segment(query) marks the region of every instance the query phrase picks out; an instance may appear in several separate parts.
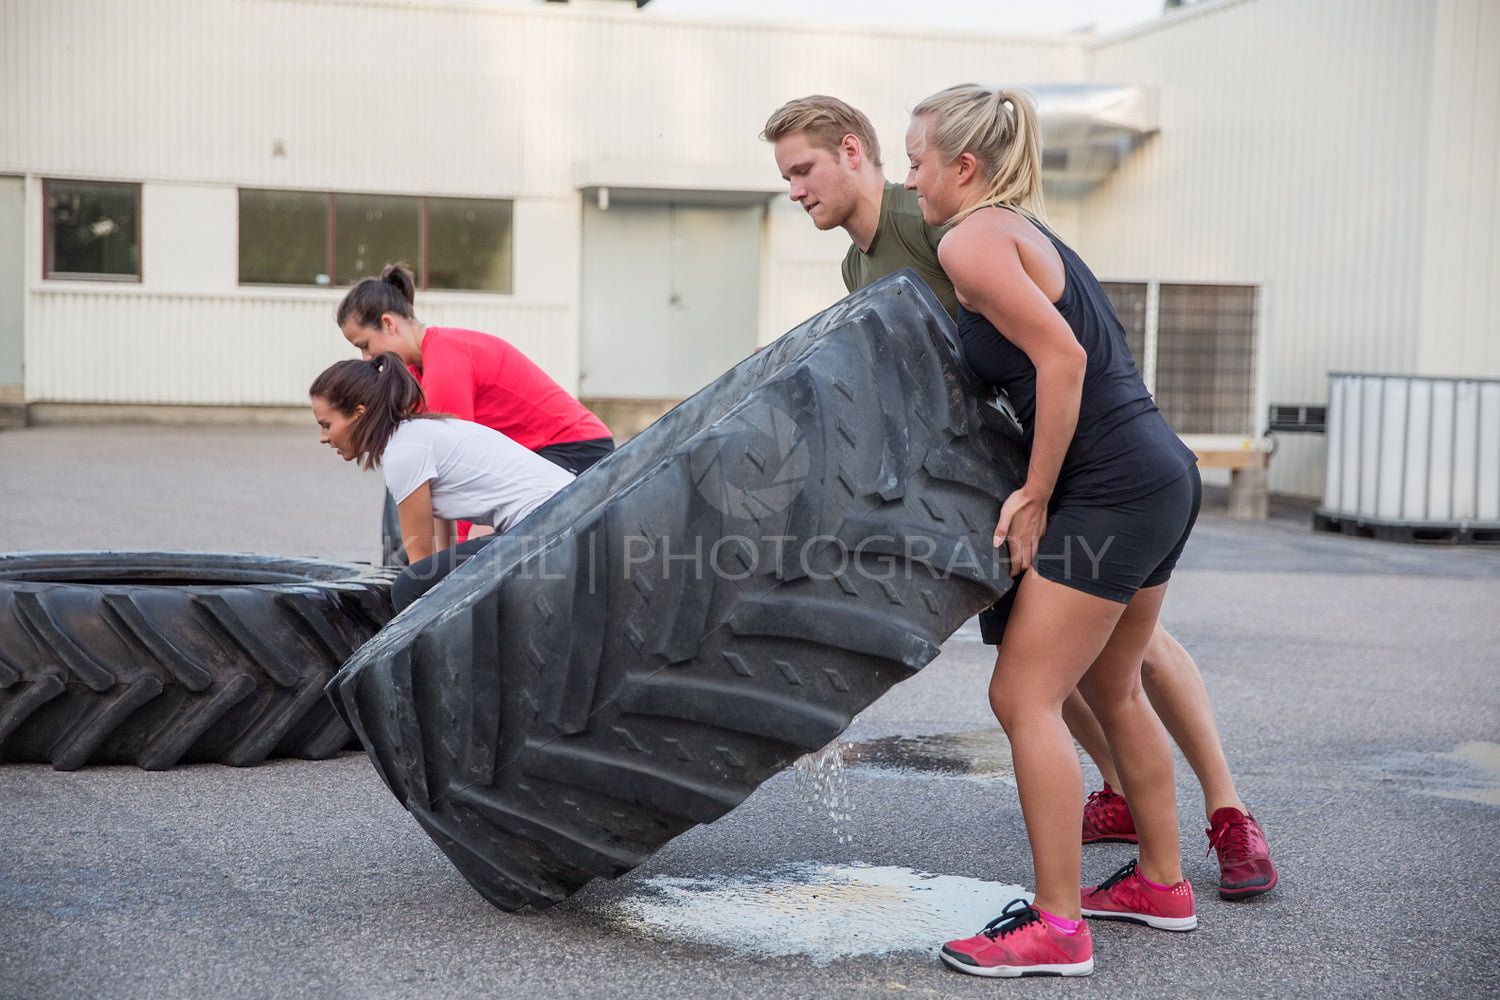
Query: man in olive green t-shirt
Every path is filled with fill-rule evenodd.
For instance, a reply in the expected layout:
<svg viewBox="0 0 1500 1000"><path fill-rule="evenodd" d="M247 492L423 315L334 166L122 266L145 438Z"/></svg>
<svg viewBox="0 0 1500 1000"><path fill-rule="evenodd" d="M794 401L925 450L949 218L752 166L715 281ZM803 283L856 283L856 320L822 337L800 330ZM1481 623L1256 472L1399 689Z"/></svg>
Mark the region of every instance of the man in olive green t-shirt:
<svg viewBox="0 0 1500 1000"><path fill-rule="evenodd" d="M958 307L953 287L937 260L937 246L943 230L924 222L915 193L884 179L877 138L864 115L835 99L817 97L783 106L767 125L763 137L774 143L776 163L790 186L790 197L804 208L819 229L844 228L853 242L843 261L842 277L849 292L901 269L911 267L932 289L950 315L956 319ZM828 102L836 102L847 113L830 116L824 112Z"/></svg>
<svg viewBox="0 0 1500 1000"><path fill-rule="evenodd" d="M842 262L842 278L849 292L909 266L929 285L950 315L957 319L959 305L952 285L938 262L937 247L944 230L924 222L915 193L884 178L877 139L867 116L837 98L815 95L786 103L769 117L761 137L773 144L776 162L792 199L803 207L819 230L843 228L853 241ZM1196 774L1203 789L1211 846L1219 848L1220 894L1225 899L1244 899L1267 892L1278 878L1261 831L1240 800L1222 750L1206 689L1192 656L1158 623L1146 650L1141 674L1148 698ZM1098 767L1107 787L1091 795L1084 814L1083 842L1136 840L1134 827L1103 731L1076 690L1063 708L1068 727Z"/></svg>
<svg viewBox="0 0 1500 1000"><path fill-rule="evenodd" d="M912 268L932 290L951 317L957 319L958 301L952 285L938 263L937 247L944 230L925 222L915 193L893 182L886 182L883 188L878 222L874 236L867 247L850 246L842 263L842 276L847 290L852 291L903 268Z"/></svg>

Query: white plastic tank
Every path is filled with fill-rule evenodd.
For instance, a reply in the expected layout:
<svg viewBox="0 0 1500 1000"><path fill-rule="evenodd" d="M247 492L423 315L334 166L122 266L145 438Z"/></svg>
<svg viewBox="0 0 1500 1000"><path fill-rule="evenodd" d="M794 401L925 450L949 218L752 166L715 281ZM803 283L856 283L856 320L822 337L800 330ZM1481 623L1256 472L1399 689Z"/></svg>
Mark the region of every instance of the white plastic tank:
<svg viewBox="0 0 1500 1000"><path fill-rule="evenodd" d="M1345 373L1330 373L1327 413L1327 462L1323 503L1313 518L1316 528L1378 538L1435 542L1500 542L1500 380Z"/></svg>

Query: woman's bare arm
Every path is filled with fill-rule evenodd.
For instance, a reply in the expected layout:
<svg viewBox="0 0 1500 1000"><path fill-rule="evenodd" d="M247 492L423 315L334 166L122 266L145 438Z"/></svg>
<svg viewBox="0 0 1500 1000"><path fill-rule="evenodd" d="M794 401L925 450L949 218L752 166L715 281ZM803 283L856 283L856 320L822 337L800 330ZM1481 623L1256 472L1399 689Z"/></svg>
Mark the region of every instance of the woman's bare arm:
<svg viewBox="0 0 1500 1000"><path fill-rule="evenodd" d="M1047 509L1064 458L1076 428L1087 356L1068 325L1026 265L1023 255L1037 257L1037 247L1025 244L1025 233L1016 227L1029 224L1010 212L988 212L967 218L944 237L938 256L965 307L984 315L1007 339L1024 351L1036 369L1036 406L1033 441L1026 483L1005 500L995 534L996 545L1007 544L1013 574L1029 567L1046 526ZM1033 268L1050 270L1044 257ZM1050 283L1057 275L1048 273L1041 276Z"/></svg>

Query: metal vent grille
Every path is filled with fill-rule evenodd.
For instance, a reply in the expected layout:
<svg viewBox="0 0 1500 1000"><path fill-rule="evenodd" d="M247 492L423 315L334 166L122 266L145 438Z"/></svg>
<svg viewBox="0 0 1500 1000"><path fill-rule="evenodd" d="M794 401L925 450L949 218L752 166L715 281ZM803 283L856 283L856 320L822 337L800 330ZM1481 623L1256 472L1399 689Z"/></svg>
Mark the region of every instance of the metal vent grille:
<svg viewBox="0 0 1500 1000"><path fill-rule="evenodd" d="M1325 433L1327 424L1327 409L1326 405L1308 404L1273 404L1269 405L1267 431Z"/></svg>
<svg viewBox="0 0 1500 1000"><path fill-rule="evenodd" d="M1145 360L1148 294L1147 284L1140 282L1101 282L1101 286L1110 300L1116 313L1124 328L1129 349L1138 369L1144 374L1146 370Z"/></svg>
<svg viewBox="0 0 1500 1000"><path fill-rule="evenodd" d="M1255 432L1255 361L1257 290L1254 286L1161 284L1157 341L1156 400L1167 420L1179 434L1241 434Z"/></svg>
<svg viewBox="0 0 1500 1000"><path fill-rule="evenodd" d="M1111 281L1101 283L1124 327L1127 343L1146 384L1172 428L1179 434L1216 434L1253 435L1259 432L1256 422L1256 349L1258 334L1258 287L1251 285L1179 284Z"/></svg>

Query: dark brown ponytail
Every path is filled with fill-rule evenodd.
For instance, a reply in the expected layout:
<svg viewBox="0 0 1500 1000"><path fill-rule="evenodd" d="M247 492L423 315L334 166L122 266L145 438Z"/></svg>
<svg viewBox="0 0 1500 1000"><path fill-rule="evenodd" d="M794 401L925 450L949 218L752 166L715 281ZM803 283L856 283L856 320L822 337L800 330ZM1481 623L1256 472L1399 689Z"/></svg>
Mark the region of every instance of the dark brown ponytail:
<svg viewBox="0 0 1500 1000"><path fill-rule="evenodd" d="M365 410L350 428L350 444L362 468L369 470L378 465L391 436L402 421L423 415L425 398L420 385L396 353L386 351L371 361L349 360L337 362L319 375L309 388L309 396L326 400L331 407L346 416L352 416L361 405Z"/></svg>
<svg viewBox="0 0 1500 1000"><path fill-rule="evenodd" d="M414 319L415 282L413 272L407 264L399 262L385 266L379 278L371 276L363 278L352 287L339 305L336 315L337 325L342 328L351 315L361 327L379 327L381 315L389 312L408 319Z"/></svg>

